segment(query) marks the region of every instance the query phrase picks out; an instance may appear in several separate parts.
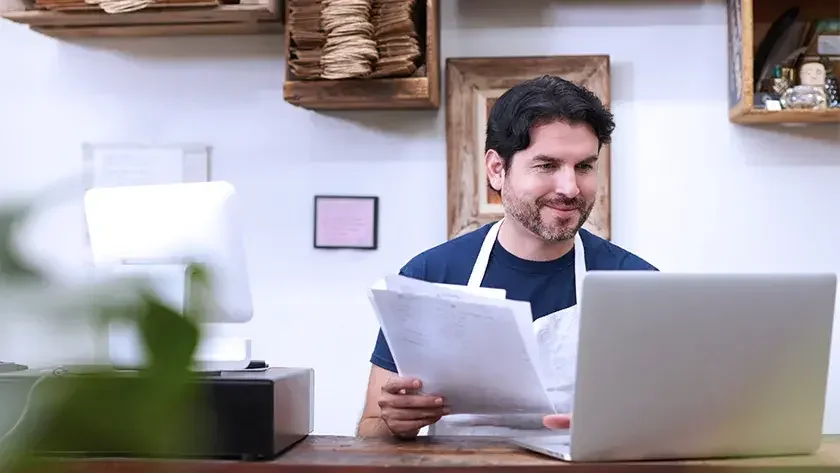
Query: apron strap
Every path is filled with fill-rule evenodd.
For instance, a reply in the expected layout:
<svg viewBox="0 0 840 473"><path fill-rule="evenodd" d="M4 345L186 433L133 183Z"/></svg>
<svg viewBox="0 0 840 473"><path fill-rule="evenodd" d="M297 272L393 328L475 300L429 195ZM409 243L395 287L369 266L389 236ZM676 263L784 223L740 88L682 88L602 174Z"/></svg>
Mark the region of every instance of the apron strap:
<svg viewBox="0 0 840 473"><path fill-rule="evenodd" d="M468 281L467 287L480 287L483 281L488 264L491 252L497 238L499 230L503 220L500 220L491 227L483 242ZM575 263L574 261L576 303L579 304L582 296L582 283L586 273L585 251L579 232L576 232L574 240Z"/></svg>
<svg viewBox="0 0 840 473"><path fill-rule="evenodd" d="M500 227L502 223L503 219L495 223L490 229L485 237L471 273L470 277L467 284L468 287L480 287L482 283L493 247L496 241Z"/></svg>
<svg viewBox="0 0 840 473"><path fill-rule="evenodd" d="M581 304L583 280L586 274L586 269L585 252L581 237L580 236L580 232L578 231L575 236L574 244L575 260L574 264L575 280L576 305Z"/></svg>

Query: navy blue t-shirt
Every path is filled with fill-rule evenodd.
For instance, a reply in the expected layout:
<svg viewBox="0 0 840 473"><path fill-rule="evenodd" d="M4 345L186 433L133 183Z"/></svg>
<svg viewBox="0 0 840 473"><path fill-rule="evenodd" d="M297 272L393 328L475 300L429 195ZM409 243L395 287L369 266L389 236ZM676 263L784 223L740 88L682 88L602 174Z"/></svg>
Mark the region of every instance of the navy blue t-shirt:
<svg viewBox="0 0 840 473"><path fill-rule="evenodd" d="M535 319L575 305L574 250L553 261L531 261L518 258L504 249L497 241L493 247L481 287L505 289L507 299L529 301ZM460 236L428 250L411 259L399 272L403 276L435 283L466 285L468 281L482 244L492 225L488 224L476 230ZM587 270L658 270L654 266L637 256L581 228L579 232L584 247ZM398 372L388 345L380 329L370 363L393 372Z"/></svg>

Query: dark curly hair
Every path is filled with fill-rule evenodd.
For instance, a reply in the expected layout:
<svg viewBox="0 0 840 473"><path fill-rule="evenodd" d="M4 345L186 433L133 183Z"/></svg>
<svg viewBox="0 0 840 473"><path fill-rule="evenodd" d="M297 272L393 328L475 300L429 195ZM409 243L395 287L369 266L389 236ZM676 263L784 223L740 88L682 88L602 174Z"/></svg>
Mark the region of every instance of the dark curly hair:
<svg viewBox="0 0 840 473"><path fill-rule="evenodd" d="M558 121L562 121L571 124L586 124L592 129L599 141L599 147L609 143L615 126L612 114L592 92L583 87L556 76L546 75L519 83L500 96L491 109L488 120L485 147L485 153L491 149L495 150L504 160L505 169L509 171L512 155L529 147L531 130L537 126Z"/></svg>

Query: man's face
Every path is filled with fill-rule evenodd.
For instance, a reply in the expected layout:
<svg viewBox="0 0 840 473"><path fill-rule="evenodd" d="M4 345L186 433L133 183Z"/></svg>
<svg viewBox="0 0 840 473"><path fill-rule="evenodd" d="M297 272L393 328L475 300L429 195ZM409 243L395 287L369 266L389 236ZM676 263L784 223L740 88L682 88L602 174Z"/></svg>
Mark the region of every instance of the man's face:
<svg viewBox="0 0 840 473"><path fill-rule="evenodd" d="M599 146L597 137L587 125L570 125L559 121L532 129L530 146L514 155L509 170L501 174L501 188L502 202L506 215L518 221L525 229L547 241L563 241L572 239L588 217L594 207L598 185L597 161ZM494 187L499 188L494 181Z"/></svg>

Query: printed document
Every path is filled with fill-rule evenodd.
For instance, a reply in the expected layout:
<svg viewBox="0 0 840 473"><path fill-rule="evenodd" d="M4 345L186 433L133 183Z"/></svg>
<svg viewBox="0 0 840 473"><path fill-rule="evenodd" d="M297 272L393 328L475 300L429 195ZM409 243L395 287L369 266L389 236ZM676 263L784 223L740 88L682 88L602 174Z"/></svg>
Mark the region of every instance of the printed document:
<svg viewBox="0 0 840 473"><path fill-rule="evenodd" d="M536 340L532 328L532 316L529 303L504 299L504 293L498 290L437 285L400 276L388 276L383 284L379 283L371 290L370 297L400 375L419 378L423 383L422 392L444 396L453 414L547 414L555 412L538 369Z"/></svg>

